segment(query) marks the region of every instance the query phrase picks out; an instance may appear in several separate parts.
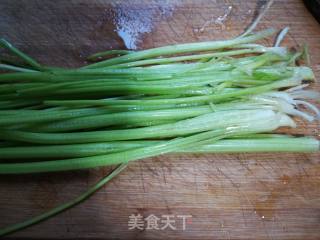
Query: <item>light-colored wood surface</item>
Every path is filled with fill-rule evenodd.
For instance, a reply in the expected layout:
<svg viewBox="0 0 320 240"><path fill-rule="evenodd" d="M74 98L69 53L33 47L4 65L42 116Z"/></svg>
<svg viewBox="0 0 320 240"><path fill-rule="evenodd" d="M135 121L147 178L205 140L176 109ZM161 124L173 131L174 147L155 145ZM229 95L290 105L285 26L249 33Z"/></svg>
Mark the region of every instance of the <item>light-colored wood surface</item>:
<svg viewBox="0 0 320 240"><path fill-rule="evenodd" d="M132 163L121 175L84 203L41 224L7 237L45 239L237 239L320 239L320 173L319 154L206 154L204 155L178 155L162 156ZM137 16L144 21L133 24L148 24L146 32L139 35L138 48L147 48L169 44L214 39L225 39L239 34L250 21L262 2L258 1L211 1L207 0L165 1L98 1L81 0L75 1L24 0L20 1L0 0L0 35L44 63L62 66L78 66L82 64L86 55L98 51L111 48L124 48L125 44L114 29L118 28L115 19L122 15L124 20L134 21L127 16ZM0 176L0 227L20 221L43 212L76 196L109 171L109 168L86 171L22 176ZM284 43L290 46L305 43L309 44L312 59L312 66L319 79L320 67L320 26L307 11L300 0L276 0L274 4L257 28L262 29L270 26L278 28L290 26L290 32ZM192 215L192 222L188 221L185 232L179 224L178 230L128 230L128 219L131 214L140 214L145 217L153 214L159 217L166 214L181 215ZM319 124L300 123L301 128L288 131L297 134L309 134L319 137ZM222 25L215 21L226 14L230 5L232 10L225 18ZM272 43L271 39L263 43Z"/></svg>

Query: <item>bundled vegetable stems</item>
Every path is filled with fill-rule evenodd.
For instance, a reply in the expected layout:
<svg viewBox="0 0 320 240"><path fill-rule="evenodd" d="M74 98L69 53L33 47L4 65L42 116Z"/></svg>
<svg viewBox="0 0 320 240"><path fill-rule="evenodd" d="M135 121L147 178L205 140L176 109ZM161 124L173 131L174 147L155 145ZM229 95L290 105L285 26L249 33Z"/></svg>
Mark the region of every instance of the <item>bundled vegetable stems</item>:
<svg viewBox="0 0 320 240"><path fill-rule="evenodd" d="M68 69L44 66L20 51L2 38L0 45L18 58L1 58L0 68L4 70L0 77L0 174L17 174L84 169L118 164L122 164L121 170L130 161L172 152L210 153L231 152L310 152L319 150L319 140L312 137L296 137L271 133L281 127L296 127L295 118L301 118L312 122L320 117L319 110L308 100L319 100L319 93L304 88L315 78L310 67L297 65L298 61L308 57L307 51L291 52L286 48L279 45L287 29L280 35L273 48L254 43L275 33L273 28L253 34L249 34L229 40L182 44L138 51L113 50L92 55L88 59L95 62L76 69ZM21 228L40 220L37 219L19 226ZM4 233L14 231L8 228Z"/></svg>
<svg viewBox="0 0 320 240"><path fill-rule="evenodd" d="M171 152L209 152L278 151L318 151L319 143L317 139L272 135L255 135L261 133L268 133L282 126L295 127L294 116L311 121L319 117L319 110L306 100L318 98L318 93L304 89L305 83L314 79L313 71L308 67L295 65L304 53L290 52L284 47L267 47L253 42L274 34L273 28L264 31L229 40L175 45L140 51L109 51L93 55L88 58L96 62L77 69L67 69L43 66L2 39L0 44L21 60L0 64L1 69L13 71L0 74L0 137L1 141L0 156L5 162L0 163L0 174L30 173L82 169L117 164ZM284 141L280 148L270 148L270 143L279 146L279 141ZM119 55L112 58L103 59L113 54ZM245 145L250 143L250 149Z"/></svg>

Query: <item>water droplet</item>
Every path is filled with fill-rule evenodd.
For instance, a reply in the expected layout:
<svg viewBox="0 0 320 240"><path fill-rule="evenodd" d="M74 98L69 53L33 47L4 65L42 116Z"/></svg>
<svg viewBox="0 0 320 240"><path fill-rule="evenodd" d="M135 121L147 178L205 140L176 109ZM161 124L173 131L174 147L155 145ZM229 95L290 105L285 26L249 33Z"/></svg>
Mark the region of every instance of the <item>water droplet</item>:
<svg viewBox="0 0 320 240"><path fill-rule="evenodd" d="M194 33L203 33L207 27L211 25L212 24L220 25L223 30L225 27L224 23L230 15L232 11L233 7L232 6L228 6L228 7L225 11L223 15L220 16L215 19L214 15L210 20L207 20L200 28L194 29L193 28Z"/></svg>
<svg viewBox="0 0 320 240"><path fill-rule="evenodd" d="M232 6L229 6L225 12L224 15L218 17L214 22L215 24L219 25L223 28L224 28L224 24L230 14L231 14L232 10Z"/></svg>

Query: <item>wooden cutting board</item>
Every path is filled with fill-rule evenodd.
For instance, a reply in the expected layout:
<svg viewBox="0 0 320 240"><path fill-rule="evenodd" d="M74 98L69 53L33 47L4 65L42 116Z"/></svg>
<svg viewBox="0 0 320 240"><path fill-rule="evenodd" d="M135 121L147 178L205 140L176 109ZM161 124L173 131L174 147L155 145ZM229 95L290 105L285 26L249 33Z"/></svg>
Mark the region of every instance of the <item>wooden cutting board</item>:
<svg viewBox="0 0 320 240"><path fill-rule="evenodd" d="M283 154L230 154L176 155L162 156L132 163L123 173L86 202L43 223L10 236L22 239L204 239L320 239L320 173L319 154ZM139 1L75 0L71 1L27 0L0 0L0 35L43 63L60 66L80 66L88 54L111 48L115 49L128 47L141 49L170 44L205 40L224 39L237 36L250 22L264 1L211 1L207 0L165 1ZM111 168L102 168L94 170L21 176L0 176L0 228L36 215L75 197L108 172ZM300 0L275 0L275 3L259 25L259 29L270 27L282 28L289 25L290 31L284 43L293 47L303 43L309 44L313 69L318 77L320 72L320 26L308 12ZM176 230L165 228L161 230L139 229L128 229L129 218L139 214L145 218L154 216L164 221L167 215L172 215ZM286 130L292 133L319 136L319 124L300 123L300 129ZM182 218L177 215L190 215L183 231ZM262 43L273 43L271 39Z"/></svg>

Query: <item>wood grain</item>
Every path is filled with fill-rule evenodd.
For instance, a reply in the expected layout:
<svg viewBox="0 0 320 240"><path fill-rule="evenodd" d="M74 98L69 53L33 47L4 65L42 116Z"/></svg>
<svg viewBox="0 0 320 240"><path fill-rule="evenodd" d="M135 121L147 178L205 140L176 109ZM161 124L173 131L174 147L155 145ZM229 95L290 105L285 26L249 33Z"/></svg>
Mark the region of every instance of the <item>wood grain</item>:
<svg viewBox="0 0 320 240"><path fill-rule="evenodd" d="M194 155L166 155L132 163L122 174L86 202L41 224L15 234L9 237L24 239L134 239L320 239L320 173L319 154L286 154L216 154ZM84 63L84 57L90 53L111 48L124 48L125 44L114 30L117 11L127 11L152 17L153 24L147 32L142 35L138 47L142 49L169 44L214 39L225 39L238 35L250 21L263 2L251 0L247 1L192 0L178 1L127 1L87 0L59 1L39 0L0 0L0 35L43 63L61 66L78 66ZM0 227L29 218L76 196L109 171L109 167L87 171L80 171L56 174L52 173L28 176L0 176ZM270 27L280 28L286 26L290 26L290 32L284 44L294 47L303 43L309 44L313 69L320 78L320 26L307 11L300 0L277 0L259 25L259 29ZM164 214L185 215L192 215L192 221L187 224L185 232L179 225L177 230L128 230L128 219L131 214L140 214L145 217L153 214L159 217ZM315 123L311 124L301 123L298 129L282 130L297 134L309 134L319 137L319 124ZM222 26L214 21L223 15L230 5L232 9ZM164 7L169 7L168 13L163 15ZM271 44L271 39L263 43ZM319 89L319 84L315 83L315 88Z"/></svg>

